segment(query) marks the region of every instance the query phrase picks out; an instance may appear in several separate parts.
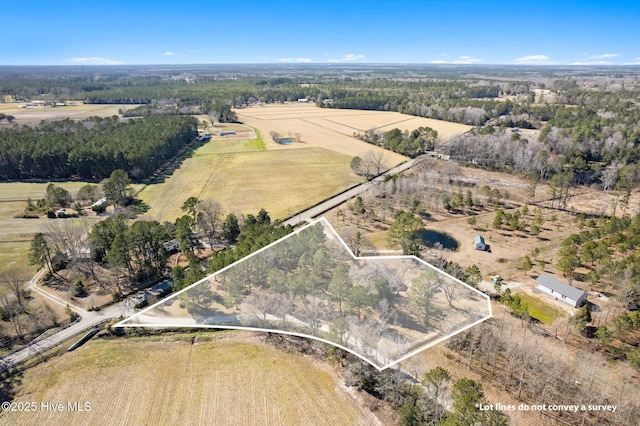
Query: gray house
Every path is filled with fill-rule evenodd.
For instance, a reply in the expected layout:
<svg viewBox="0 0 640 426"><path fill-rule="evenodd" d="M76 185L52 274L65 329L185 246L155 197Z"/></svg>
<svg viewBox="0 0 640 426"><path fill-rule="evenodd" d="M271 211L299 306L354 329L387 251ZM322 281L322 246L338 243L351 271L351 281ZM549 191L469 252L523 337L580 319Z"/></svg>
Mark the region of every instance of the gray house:
<svg viewBox="0 0 640 426"><path fill-rule="evenodd" d="M587 293L580 289L573 287L558 280L548 275L542 274L536 280L539 284L537 288L540 292L544 293L554 298L570 305L575 308L580 307L587 301Z"/></svg>

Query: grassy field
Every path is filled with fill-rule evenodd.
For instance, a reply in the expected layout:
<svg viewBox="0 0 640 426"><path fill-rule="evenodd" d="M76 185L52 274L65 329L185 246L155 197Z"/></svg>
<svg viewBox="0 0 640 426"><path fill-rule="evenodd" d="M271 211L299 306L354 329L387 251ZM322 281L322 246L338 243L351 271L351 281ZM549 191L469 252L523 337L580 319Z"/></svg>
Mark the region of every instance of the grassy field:
<svg viewBox="0 0 640 426"><path fill-rule="evenodd" d="M26 219L15 217L23 212L29 199L35 201L44 197L48 183L9 182L11 183L0 183L0 273L14 268L23 269L33 268L29 266L27 260L29 245L35 233L40 232L46 233L48 228L58 221L67 221L71 219ZM55 185L65 188L75 197L79 189L88 182L55 182ZM139 189L141 185L133 185L134 190ZM90 220L100 219L91 215Z"/></svg>
<svg viewBox="0 0 640 426"><path fill-rule="evenodd" d="M319 108L312 104L297 104L296 103L259 106L243 109L236 111L240 120L249 125L259 128L262 132L270 149L283 147L271 141L270 132L275 131L284 136L299 134L302 142L344 153L352 156L359 155L376 148L371 145L353 138L354 133L363 133L368 130L387 131L394 128L411 131L423 126L428 126L438 131L440 141L445 143L452 138L470 130L472 126L438 120L411 116L394 112ZM395 164L403 160L401 156L388 152L389 162ZM302 144L292 144L284 147L288 149L298 147Z"/></svg>
<svg viewBox="0 0 640 426"><path fill-rule="evenodd" d="M0 424L27 425L56 424L211 424L240 425L325 424L364 425L373 424L375 420L365 407L360 406L342 389L331 375L300 355L285 353L261 343L260 338L246 333L222 332L192 341L190 336L166 336L92 341L77 351L65 354L25 371L21 377L16 378L14 401L29 401L63 403L64 412L0 412ZM68 401L90 403L91 411L73 412L66 409Z"/></svg>
<svg viewBox="0 0 640 426"><path fill-rule="evenodd" d="M521 298L523 302L527 304L530 313L532 317L546 324L550 324L562 314L561 310L544 302L540 297L544 297L545 296L535 297L523 292L518 292L518 294Z"/></svg>
<svg viewBox="0 0 640 426"><path fill-rule="evenodd" d="M321 148L309 148L294 150L231 152L233 147L247 149L247 141L231 141L229 146L213 140L201 148L190 158L186 159L181 168L163 183L148 186L138 194L150 207L147 217L162 221L173 220L184 213L180 209L184 201L191 195L203 200L211 198L221 203L226 212L256 213L263 207L275 218L283 218L336 193L361 180L349 168L350 157Z"/></svg>

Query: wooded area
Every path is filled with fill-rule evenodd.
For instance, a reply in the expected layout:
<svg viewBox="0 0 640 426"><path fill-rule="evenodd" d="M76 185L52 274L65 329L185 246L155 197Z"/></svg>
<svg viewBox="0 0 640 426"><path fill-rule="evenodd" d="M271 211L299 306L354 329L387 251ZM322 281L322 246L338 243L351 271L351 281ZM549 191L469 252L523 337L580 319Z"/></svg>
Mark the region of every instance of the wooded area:
<svg viewBox="0 0 640 426"><path fill-rule="evenodd" d="M139 119L121 120L116 117L104 118L94 117L81 121L66 120L44 123L34 128L26 126L7 128L0 131L0 179L57 179L77 177L85 179L101 179L109 176L114 169L122 169L128 172L131 177L138 179L147 178L160 166L197 137L197 119L192 117L164 115L160 116L147 116Z"/></svg>

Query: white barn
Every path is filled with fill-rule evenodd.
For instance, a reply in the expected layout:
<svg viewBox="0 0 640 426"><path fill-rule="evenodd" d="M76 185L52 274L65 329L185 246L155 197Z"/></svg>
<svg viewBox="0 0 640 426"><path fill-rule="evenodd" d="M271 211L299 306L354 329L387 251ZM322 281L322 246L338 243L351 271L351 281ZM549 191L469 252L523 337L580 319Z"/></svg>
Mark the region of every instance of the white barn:
<svg viewBox="0 0 640 426"><path fill-rule="evenodd" d="M587 293L580 289L573 287L558 280L548 275L542 274L536 280L539 284L537 288L540 292L544 293L554 298L570 305L575 308L580 307L587 301Z"/></svg>

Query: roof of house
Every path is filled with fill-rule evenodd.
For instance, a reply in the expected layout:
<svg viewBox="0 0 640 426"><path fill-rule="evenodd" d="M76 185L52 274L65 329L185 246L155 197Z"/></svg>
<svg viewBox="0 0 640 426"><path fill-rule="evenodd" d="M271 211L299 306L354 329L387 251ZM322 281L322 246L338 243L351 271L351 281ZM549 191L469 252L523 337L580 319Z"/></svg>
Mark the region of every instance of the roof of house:
<svg viewBox="0 0 640 426"><path fill-rule="evenodd" d="M475 236L474 240L476 245L477 244L480 243L485 244L484 238L483 237L478 235L479 236Z"/></svg>
<svg viewBox="0 0 640 426"><path fill-rule="evenodd" d="M536 280L539 284L571 299L576 301L580 299L586 292L580 289L573 287L558 280L548 275L543 274L539 276Z"/></svg>

